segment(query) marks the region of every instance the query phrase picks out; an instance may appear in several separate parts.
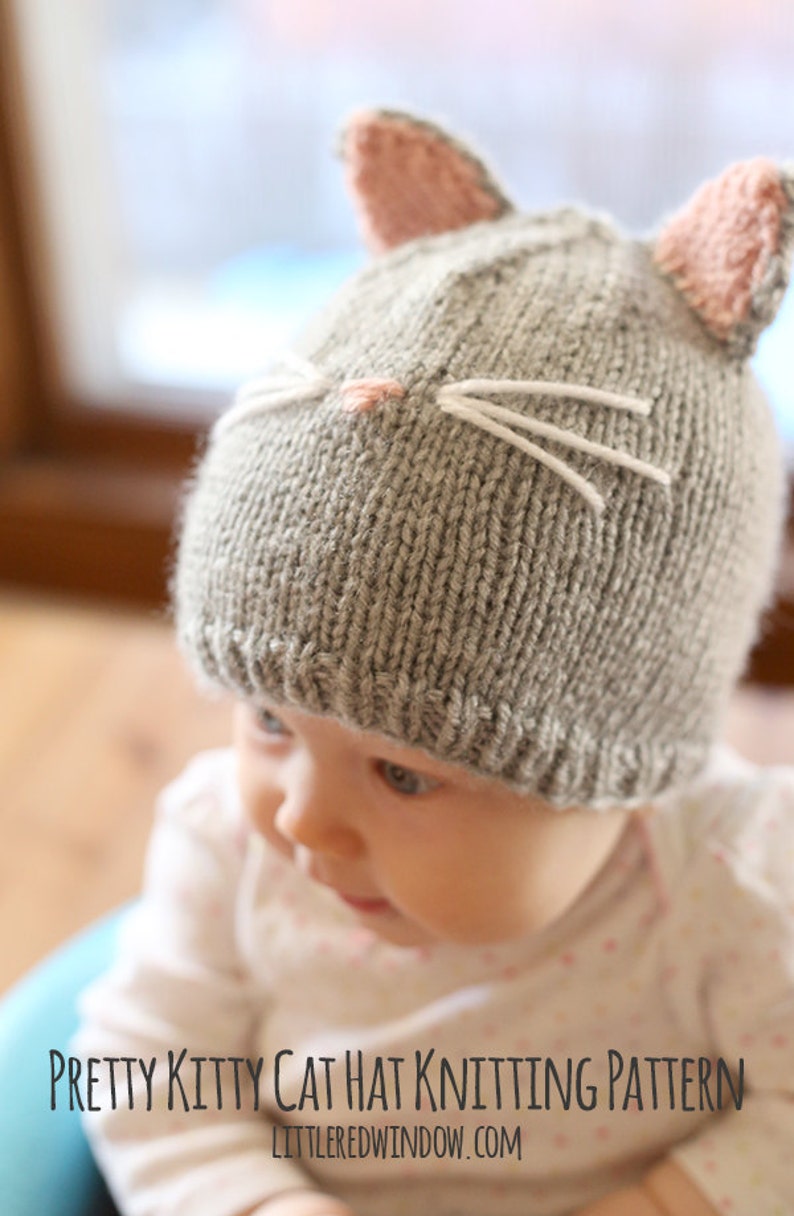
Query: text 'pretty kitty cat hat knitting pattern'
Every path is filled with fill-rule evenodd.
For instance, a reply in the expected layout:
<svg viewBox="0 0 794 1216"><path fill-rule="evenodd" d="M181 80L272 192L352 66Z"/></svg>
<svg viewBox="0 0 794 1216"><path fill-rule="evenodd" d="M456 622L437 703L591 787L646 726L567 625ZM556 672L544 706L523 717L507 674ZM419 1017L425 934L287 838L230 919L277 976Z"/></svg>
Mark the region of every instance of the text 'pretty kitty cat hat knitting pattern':
<svg viewBox="0 0 794 1216"><path fill-rule="evenodd" d="M770 593L782 517L783 467L773 422L746 364L759 334L771 322L782 298L794 235L794 174L763 158L735 165L704 187L649 240L627 239L605 220L571 208L526 215L515 210L479 159L439 128L405 114L386 111L356 115L341 139L348 177L373 258L333 299L265 378L243 387L233 408L218 421L186 503L174 588L180 644L204 677L254 699L261 694L386 736L562 805L632 806L684 782L701 770Z"/></svg>

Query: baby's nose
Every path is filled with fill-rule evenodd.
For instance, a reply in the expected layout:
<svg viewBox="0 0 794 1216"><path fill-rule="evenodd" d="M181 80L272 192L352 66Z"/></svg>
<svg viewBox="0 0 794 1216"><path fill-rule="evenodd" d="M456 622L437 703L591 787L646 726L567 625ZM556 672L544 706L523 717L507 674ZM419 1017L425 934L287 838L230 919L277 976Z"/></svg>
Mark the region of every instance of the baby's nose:
<svg viewBox="0 0 794 1216"><path fill-rule="evenodd" d="M322 854L342 859L354 859L365 853L365 844L360 832L354 824L352 816L332 791L321 792L318 788L313 790L287 793L277 811L274 822L276 830L290 843L304 848L315 854Z"/></svg>

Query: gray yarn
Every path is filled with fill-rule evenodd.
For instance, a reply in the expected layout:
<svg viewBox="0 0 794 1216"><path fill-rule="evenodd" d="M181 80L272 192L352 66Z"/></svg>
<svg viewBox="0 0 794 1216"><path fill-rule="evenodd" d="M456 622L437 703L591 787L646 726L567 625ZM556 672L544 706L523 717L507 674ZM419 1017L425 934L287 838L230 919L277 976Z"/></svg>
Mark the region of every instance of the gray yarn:
<svg viewBox="0 0 794 1216"><path fill-rule="evenodd" d="M375 259L344 287L293 348L333 384L316 402L288 404L238 423L209 445L187 500L174 587L179 643L203 677L252 699L260 694L375 731L559 805L632 806L687 781L702 768L770 594L782 521L783 465L771 414L742 359L710 335L676 290L652 265L650 245L622 237L604 221L567 208L541 215L516 215L413 242ZM600 517L555 472L501 440L439 411L436 395L443 384L478 377L568 381L649 399L653 408L647 418L571 399L493 397L498 402L641 458L670 473L669 489L589 455L541 442L592 482L606 502ZM397 379L408 393L357 416L340 410L341 382L371 376Z"/></svg>

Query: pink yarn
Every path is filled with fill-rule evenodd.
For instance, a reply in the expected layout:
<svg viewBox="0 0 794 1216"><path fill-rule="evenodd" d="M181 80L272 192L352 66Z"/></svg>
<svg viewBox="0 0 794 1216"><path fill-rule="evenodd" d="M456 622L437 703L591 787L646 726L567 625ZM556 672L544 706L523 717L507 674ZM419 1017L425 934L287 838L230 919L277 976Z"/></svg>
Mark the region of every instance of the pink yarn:
<svg viewBox="0 0 794 1216"><path fill-rule="evenodd" d="M368 411L385 400L391 398L402 399L405 395L405 389L398 381L391 379L372 378L346 381L341 387L342 401L342 409L349 413L363 413Z"/></svg>
<svg viewBox="0 0 794 1216"><path fill-rule="evenodd" d="M429 125L386 113L366 112L353 118L345 133L344 153L348 184L356 206L367 247L376 254L416 238L469 226L477 221L495 219L510 207L488 177L480 162Z"/></svg>
<svg viewBox="0 0 794 1216"><path fill-rule="evenodd" d="M716 336L724 340L750 315L754 294L762 284L770 260L780 249L782 218L788 207L778 168L771 160L760 157L731 167L718 178L703 185L684 208L665 225L657 240L654 259L661 269L670 275L691 306Z"/></svg>

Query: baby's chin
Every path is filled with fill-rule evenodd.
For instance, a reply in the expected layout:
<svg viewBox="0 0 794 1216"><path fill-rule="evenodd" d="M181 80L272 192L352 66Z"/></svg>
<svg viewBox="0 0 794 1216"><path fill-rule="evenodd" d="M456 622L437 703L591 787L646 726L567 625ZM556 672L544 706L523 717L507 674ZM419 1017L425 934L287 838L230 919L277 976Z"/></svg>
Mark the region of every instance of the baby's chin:
<svg viewBox="0 0 794 1216"><path fill-rule="evenodd" d="M395 909L391 909L387 912L374 915L363 915L359 917L360 923L369 930L377 938L385 943L406 948L416 948L437 945L443 940L419 924L406 917Z"/></svg>
<svg viewBox="0 0 794 1216"><path fill-rule="evenodd" d="M475 925L455 924L437 928L426 926L392 909L389 914L362 917L361 921L379 940L392 945L411 948L448 946L462 948L474 948L506 946L541 933L557 918L553 916L539 919L537 923L528 924L523 920L515 924Z"/></svg>

